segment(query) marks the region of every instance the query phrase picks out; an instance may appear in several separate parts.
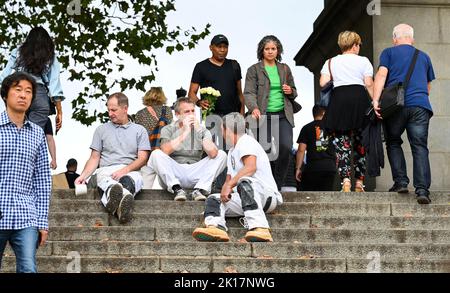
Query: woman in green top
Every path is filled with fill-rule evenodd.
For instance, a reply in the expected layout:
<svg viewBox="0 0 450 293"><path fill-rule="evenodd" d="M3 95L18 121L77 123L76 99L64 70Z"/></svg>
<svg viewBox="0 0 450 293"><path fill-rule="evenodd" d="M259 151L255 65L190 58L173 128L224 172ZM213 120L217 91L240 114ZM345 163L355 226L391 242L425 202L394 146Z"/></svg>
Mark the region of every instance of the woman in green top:
<svg viewBox="0 0 450 293"><path fill-rule="evenodd" d="M250 127L253 133L265 150L271 153L269 157L271 160L272 171L279 190L283 185L290 159L290 153L293 143L293 135L294 121L292 104L290 100L294 100L297 96L297 92L291 70L286 64L280 63L283 50L281 42L274 36L266 36L258 43L257 55L259 62L251 66L247 71L244 94L245 102L248 109L253 119ZM275 148L272 148L272 137L274 138Z"/></svg>

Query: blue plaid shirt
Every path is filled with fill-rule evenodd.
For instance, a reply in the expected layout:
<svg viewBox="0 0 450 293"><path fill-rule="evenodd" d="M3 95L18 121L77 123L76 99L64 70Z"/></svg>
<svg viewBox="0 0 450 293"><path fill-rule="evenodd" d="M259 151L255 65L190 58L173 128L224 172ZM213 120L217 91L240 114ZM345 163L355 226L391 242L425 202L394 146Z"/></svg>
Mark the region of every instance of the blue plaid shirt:
<svg viewBox="0 0 450 293"><path fill-rule="evenodd" d="M51 178L46 139L43 130L35 124L27 120L22 128L18 129L16 125L10 121L6 111L0 114L0 230L17 230L35 226L39 229L48 229L48 216L51 188Z"/></svg>

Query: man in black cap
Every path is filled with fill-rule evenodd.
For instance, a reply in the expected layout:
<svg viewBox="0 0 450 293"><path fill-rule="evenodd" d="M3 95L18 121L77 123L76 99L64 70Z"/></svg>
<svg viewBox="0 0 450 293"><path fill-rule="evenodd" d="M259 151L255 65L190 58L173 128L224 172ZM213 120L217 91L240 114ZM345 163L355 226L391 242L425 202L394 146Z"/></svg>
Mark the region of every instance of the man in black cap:
<svg viewBox="0 0 450 293"><path fill-rule="evenodd" d="M197 95L200 88L211 87L216 90L220 91L221 95L216 102L213 114L223 116L233 112L238 112L244 115L245 105L241 82L242 77L239 63L235 60L227 59L229 40L223 35L220 34L213 37L211 41L210 48L213 56L196 64L193 72L190 86L188 96L192 102L193 102L203 110L206 110L210 106L207 101L200 99ZM225 181L226 175L226 170L216 179L218 180L214 183L213 192L220 192L222 186ZM213 137L218 136L219 148L227 151L221 134L220 127L216 128L220 131L213 131Z"/></svg>
<svg viewBox="0 0 450 293"><path fill-rule="evenodd" d="M65 173L65 174L69 188L74 189L75 187L74 183L75 179L79 177L80 175L76 173L77 169L77 162L75 159L71 158L72 159L69 159L66 166L67 170Z"/></svg>
<svg viewBox="0 0 450 293"><path fill-rule="evenodd" d="M242 79L240 65L236 60L227 59L228 49L229 43L227 38L223 35L218 34L212 38L210 48L213 56L196 64L193 73L189 90L189 98L198 106L204 110L209 107L208 101L202 101L197 95L199 88L212 87L216 90L220 91L221 95L218 99L213 113L222 116L234 112L239 112L244 115L244 97L242 92L241 79Z"/></svg>

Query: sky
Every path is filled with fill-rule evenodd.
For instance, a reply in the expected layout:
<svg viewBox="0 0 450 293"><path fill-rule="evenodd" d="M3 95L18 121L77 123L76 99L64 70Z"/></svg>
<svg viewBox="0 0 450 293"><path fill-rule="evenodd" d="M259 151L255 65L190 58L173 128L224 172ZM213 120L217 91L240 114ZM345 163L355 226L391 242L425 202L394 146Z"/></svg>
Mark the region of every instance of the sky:
<svg viewBox="0 0 450 293"><path fill-rule="evenodd" d="M224 34L230 41L228 58L237 60L240 64L244 83L247 70L251 65L257 62L256 53L257 43L266 35L276 35L282 43L284 48L283 62L287 63L292 70L299 96L295 99L303 106L303 110L295 115L294 146L302 126L313 120L311 111L314 101L313 76L307 68L295 66L294 57L313 31L313 23L323 8L323 1L297 0L229 0L225 1L209 0L179 0L174 3L177 11L169 13L167 19L168 26L174 28L178 25L185 29L189 29L193 26L199 29L203 28L207 23L211 24L211 33L192 50L173 53L171 56L162 51L154 52L157 57L158 67L156 74L156 79L148 88L152 86L162 86L165 93L168 98L168 105L172 105L176 98L175 91L181 87L188 90L193 69L195 64L211 56L209 48L210 41L215 34ZM71 119L71 100L77 97L80 85L68 81L69 74L63 70L60 78L66 99L63 103L63 124L62 128L55 137L57 152L57 160L58 168L52 174L64 172L67 160L74 157L78 162L78 174L81 172L90 155L90 146L95 128L100 124L98 123L88 127ZM142 102L143 92L132 90L124 92L130 99L129 114L134 113L143 108ZM111 93L119 90L111 88ZM146 70L141 66L138 70Z"/></svg>

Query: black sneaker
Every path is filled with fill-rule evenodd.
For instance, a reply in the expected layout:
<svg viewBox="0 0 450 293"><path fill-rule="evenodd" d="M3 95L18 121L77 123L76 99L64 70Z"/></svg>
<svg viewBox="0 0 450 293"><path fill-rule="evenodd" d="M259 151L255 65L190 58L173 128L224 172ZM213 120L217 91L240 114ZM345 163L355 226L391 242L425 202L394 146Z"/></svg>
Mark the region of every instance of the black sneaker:
<svg viewBox="0 0 450 293"><path fill-rule="evenodd" d="M124 188L128 190L131 194L135 194L135 183L133 179L129 176L127 175L120 177L119 183L121 183L123 187Z"/></svg>
<svg viewBox="0 0 450 293"><path fill-rule="evenodd" d="M416 198L419 204L430 204L431 202L430 198L428 197L430 196L424 195L417 195L417 197Z"/></svg>
<svg viewBox="0 0 450 293"><path fill-rule="evenodd" d="M133 208L134 200L133 196L129 193L126 193L122 198L120 202L119 206L117 210L117 214L119 221L119 222L123 224L129 222L132 218L132 212Z"/></svg>
<svg viewBox="0 0 450 293"><path fill-rule="evenodd" d="M117 210L122 199L123 195L123 188L121 184L115 184L111 186L106 190L107 200L106 209L110 214L114 214Z"/></svg>
<svg viewBox="0 0 450 293"><path fill-rule="evenodd" d="M409 193L409 191L407 185L404 185L396 183L389 189L389 192L405 193Z"/></svg>

